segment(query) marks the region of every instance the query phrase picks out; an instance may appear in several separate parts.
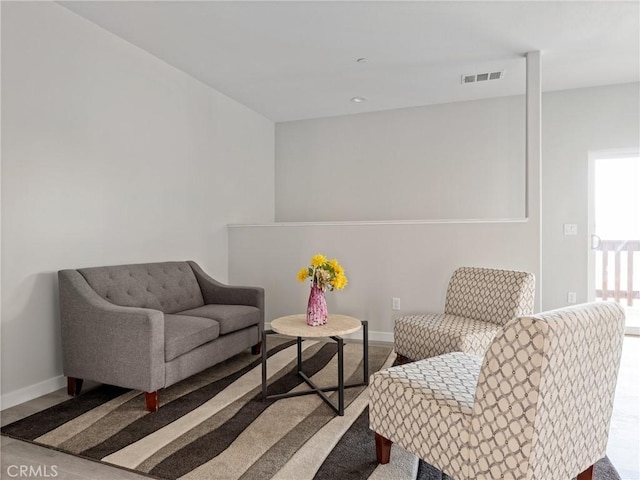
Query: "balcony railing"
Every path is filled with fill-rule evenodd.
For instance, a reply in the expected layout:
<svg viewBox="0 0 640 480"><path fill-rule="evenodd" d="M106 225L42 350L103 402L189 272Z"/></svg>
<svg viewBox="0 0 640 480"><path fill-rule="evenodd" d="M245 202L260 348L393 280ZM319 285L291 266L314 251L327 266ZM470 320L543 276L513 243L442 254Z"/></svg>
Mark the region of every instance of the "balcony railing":
<svg viewBox="0 0 640 480"><path fill-rule="evenodd" d="M618 302L625 298L627 306L633 306L634 300L640 300L640 253L635 255L640 249L640 240L599 240L594 247L596 251L596 267L600 274L596 281L600 288L596 288L596 297L605 300L613 299Z"/></svg>

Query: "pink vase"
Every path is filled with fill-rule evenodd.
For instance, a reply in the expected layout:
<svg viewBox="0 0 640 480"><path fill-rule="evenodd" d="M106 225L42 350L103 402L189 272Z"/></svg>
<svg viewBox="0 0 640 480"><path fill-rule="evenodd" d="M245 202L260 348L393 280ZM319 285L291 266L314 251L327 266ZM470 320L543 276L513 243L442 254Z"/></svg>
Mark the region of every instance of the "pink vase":
<svg viewBox="0 0 640 480"><path fill-rule="evenodd" d="M318 326L326 324L328 315L327 306L324 291L315 284L313 284L311 288L307 310L307 324L311 326Z"/></svg>

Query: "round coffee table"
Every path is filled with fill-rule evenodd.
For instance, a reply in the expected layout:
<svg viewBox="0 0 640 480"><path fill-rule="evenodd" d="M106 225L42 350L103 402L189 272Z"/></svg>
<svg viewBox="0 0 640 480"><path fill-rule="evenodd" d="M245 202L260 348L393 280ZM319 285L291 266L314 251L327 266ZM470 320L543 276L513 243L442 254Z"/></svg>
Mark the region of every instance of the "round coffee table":
<svg viewBox="0 0 640 480"><path fill-rule="evenodd" d="M334 314L330 315L326 324L319 326L309 326L306 322L306 315L302 314L281 317L276 319L271 322L271 328L273 332L288 336L309 338L339 336L346 335L358 331L362 325L361 321L353 317Z"/></svg>
<svg viewBox="0 0 640 480"><path fill-rule="evenodd" d="M319 326L310 326L306 324L306 314L299 314L286 316L275 319L271 322L271 330L263 330L262 345L262 387L263 399L278 399L316 393L340 416L344 415L344 389L368 385L368 325L367 321L344 315L330 314L326 324ZM274 333L297 338L297 373L310 388L309 390L272 395L267 395L267 361L268 357L266 335ZM338 348L338 386L319 388L302 370L302 338L319 338L321 337L329 338L337 342ZM363 378L362 382L344 385L344 363L343 356L344 340L341 336L356 332L363 328ZM329 391L338 391L338 401L336 406L325 393Z"/></svg>

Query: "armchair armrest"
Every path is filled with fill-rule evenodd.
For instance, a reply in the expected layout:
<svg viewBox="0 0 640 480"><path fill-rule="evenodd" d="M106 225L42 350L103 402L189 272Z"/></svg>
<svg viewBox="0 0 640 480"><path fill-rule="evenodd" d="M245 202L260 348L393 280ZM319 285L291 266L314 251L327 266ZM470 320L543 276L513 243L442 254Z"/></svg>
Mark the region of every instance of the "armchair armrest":
<svg viewBox="0 0 640 480"><path fill-rule="evenodd" d="M159 310L118 306L105 300L94 291L79 272L75 270L63 270L58 272L64 375L71 377L86 379L133 389L151 392L163 387L165 382L164 339L164 314Z"/></svg>
<svg viewBox="0 0 640 480"><path fill-rule="evenodd" d="M232 286L223 284L217 281L204 272L200 266L193 261L188 261L196 277L201 289L205 303L210 304L243 305L253 306L261 310L261 329L264 324L264 289L260 287L240 286Z"/></svg>

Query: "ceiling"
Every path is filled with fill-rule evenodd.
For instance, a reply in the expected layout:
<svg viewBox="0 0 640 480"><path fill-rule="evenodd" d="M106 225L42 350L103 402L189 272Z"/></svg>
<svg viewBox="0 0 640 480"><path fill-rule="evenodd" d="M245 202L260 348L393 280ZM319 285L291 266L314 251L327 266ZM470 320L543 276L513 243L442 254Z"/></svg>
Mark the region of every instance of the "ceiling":
<svg viewBox="0 0 640 480"><path fill-rule="evenodd" d="M519 94L525 92L525 52L535 50L542 51L543 90L547 91L640 81L640 2L605 1L493 1L255 1L65 1L60 4L271 119L278 122ZM504 79L462 85L461 74L490 72L504 70ZM368 101L356 104L350 99L359 95ZM357 63L362 56L369 61Z"/></svg>

